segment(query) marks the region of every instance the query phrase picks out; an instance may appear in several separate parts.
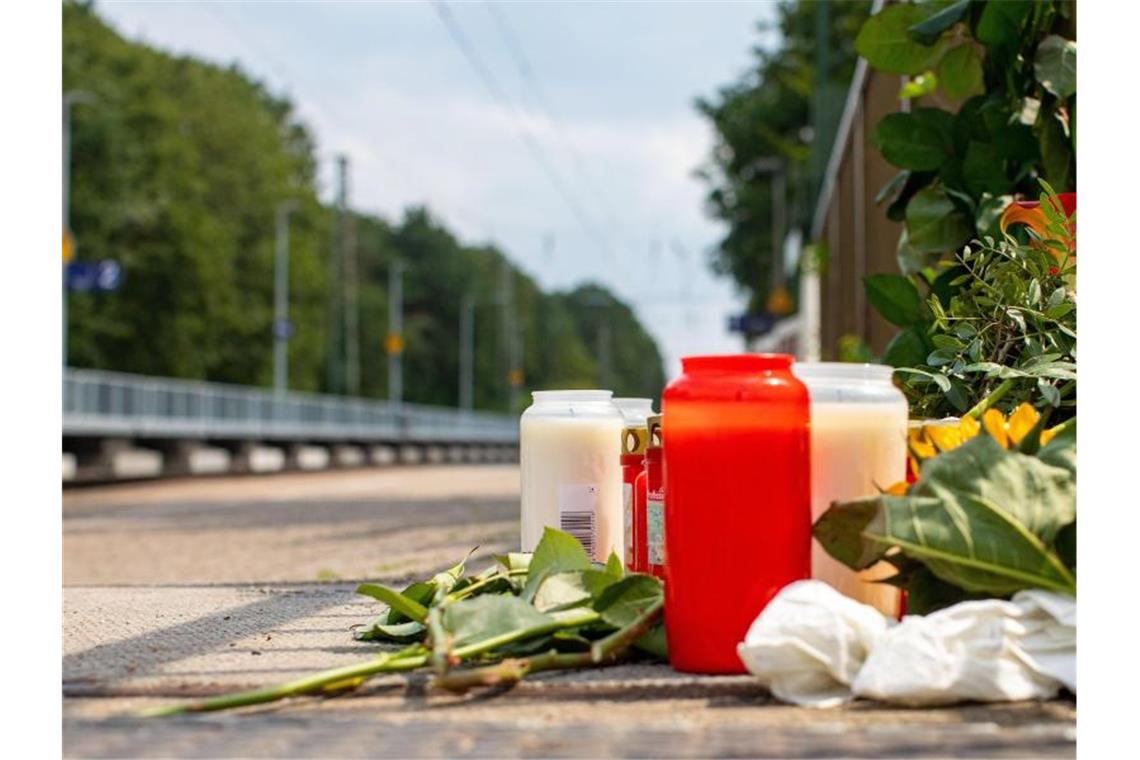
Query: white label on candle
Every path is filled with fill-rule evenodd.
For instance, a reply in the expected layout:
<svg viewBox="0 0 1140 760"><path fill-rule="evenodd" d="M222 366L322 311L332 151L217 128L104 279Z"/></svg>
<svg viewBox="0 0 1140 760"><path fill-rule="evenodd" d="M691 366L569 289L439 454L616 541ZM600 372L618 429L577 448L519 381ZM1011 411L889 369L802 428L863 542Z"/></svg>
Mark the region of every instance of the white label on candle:
<svg viewBox="0 0 1140 760"><path fill-rule="evenodd" d="M598 486L591 484L561 484L559 493L560 528L580 541L585 549L587 554L594 558L597 542L597 518Z"/></svg>
<svg viewBox="0 0 1140 760"><path fill-rule="evenodd" d="M663 565L665 561L664 550L664 504L663 495L659 492L649 492L647 498L647 546L648 564L653 565Z"/></svg>
<svg viewBox="0 0 1140 760"><path fill-rule="evenodd" d="M633 485L629 483L623 483L623 500L625 535L625 561L627 565L632 564L633 556Z"/></svg>

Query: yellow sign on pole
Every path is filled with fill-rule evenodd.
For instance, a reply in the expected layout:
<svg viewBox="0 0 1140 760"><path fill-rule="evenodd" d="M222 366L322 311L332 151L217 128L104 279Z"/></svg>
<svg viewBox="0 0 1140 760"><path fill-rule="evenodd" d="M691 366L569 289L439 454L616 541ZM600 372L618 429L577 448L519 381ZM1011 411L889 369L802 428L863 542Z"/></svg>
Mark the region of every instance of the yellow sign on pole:
<svg viewBox="0 0 1140 760"><path fill-rule="evenodd" d="M519 369L511 369L508 375L508 380L511 386L517 387L522 385L524 380L523 370Z"/></svg>
<svg viewBox="0 0 1140 760"><path fill-rule="evenodd" d="M404 341L402 337L399 333L389 332L385 338L385 347L388 354L392 355L402 353L404 346Z"/></svg>
<svg viewBox="0 0 1140 760"><path fill-rule="evenodd" d="M793 303L791 297L786 288L782 285L777 285L770 293L766 303L767 311L772 314L778 316L783 316L790 313L793 308Z"/></svg>
<svg viewBox="0 0 1140 760"><path fill-rule="evenodd" d="M74 242L70 232L64 228L62 238L62 260L65 265L72 260L74 253Z"/></svg>

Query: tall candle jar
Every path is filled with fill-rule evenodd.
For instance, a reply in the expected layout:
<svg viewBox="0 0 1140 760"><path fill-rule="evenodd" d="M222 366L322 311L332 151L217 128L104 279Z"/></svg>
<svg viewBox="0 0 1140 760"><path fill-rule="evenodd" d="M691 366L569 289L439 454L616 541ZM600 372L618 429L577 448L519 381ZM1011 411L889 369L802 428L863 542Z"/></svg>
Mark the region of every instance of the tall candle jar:
<svg viewBox="0 0 1140 760"><path fill-rule="evenodd" d="M683 357L683 375L670 383L663 394L665 495L665 620L670 660L676 670L706 673L741 673L745 670L735 650L755 618L783 586L810 576L809 403L807 388L791 372L792 356L778 354Z"/></svg>
<svg viewBox="0 0 1140 760"><path fill-rule="evenodd" d="M795 364L793 371L808 386L811 406L812 516L813 523L834 501L848 501L873 496L906 478L908 407L905 397L892 383L892 368L884 365L820 362ZM875 607L887 615L898 616L901 592L891 585L871 582L890 576L894 571L888 563L881 563L857 573L831 557L816 540L812 540L812 577L826 582L845 595Z"/></svg>
<svg viewBox="0 0 1140 760"><path fill-rule="evenodd" d="M636 548L639 543L644 543L644 538L637 535L638 526L634 519L635 485L637 478L644 470L646 448L648 441L648 420L653 413L653 400L649 398L615 398L614 403L622 413L624 419L621 442L621 456L624 542L624 561L627 568L632 571L636 568Z"/></svg>
<svg viewBox="0 0 1140 760"><path fill-rule="evenodd" d="M622 500L621 445L623 416L612 400L612 392L603 390L534 391L532 404L523 414L520 421L521 507L521 547L523 551L534 551L546 527L558 528L576 537L596 561L605 562L611 552L624 556L624 520Z"/></svg>

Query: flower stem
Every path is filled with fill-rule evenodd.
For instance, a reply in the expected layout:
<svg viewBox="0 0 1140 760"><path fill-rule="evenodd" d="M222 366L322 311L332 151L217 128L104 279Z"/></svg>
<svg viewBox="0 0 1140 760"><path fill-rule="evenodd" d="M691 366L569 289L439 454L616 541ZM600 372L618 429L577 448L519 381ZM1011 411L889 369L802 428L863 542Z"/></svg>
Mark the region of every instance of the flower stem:
<svg viewBox="0 0 1140 760"><path fill-rule="evenodd" d="M664 608L664 599L659 599L629 625L592 644L590 655L593 663L601 663L615 658L649 630L662 616Z"/></svg>
<svg viewBox="0 0 1140 760"><path fill-rule="evenodd" d="M1015 382L1013 378L1008 378L1001 383L988 395L972 408L966 412L964 416L976 419L980 419L985 412L992 407L1006 395L1013 386Z"/></svg>
<svg viewBox="0 0 1140 760"><path fill-rule="evenodd" d="M603 663L607 664L617 661L637 639L649 630L661 617L664 607L664 600L659 600L628 625L593 644L590 651L577 653L560 653L555 650L526 658L508 659L491 665L454 672L436 678L431 682L433 686L457 693L463 693L474 687L517 683L529 673L557 669L575 669Z"/></svg>
<svg viewBox="0 0 1140 760"><path fill-rule="evenodd" d="M290 697L354 688L371 676L381 673L409 671L421 667L427 662L427 656L423 654L402 654L408 650L400 652L387 653L365 662L324 671L299 679L274 686L230 694L195 702L151 709L141 712L139 717L161 717L187 713L214 711L266 703ZM417 651L421 648L416 644Z"/></svg>

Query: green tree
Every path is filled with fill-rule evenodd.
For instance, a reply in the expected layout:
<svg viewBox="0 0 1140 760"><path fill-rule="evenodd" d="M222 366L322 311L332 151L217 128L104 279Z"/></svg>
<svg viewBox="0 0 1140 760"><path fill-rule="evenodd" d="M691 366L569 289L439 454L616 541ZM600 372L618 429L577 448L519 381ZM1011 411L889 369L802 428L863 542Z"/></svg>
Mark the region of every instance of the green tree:
<svg viewBox="0 0 1140 760"><path fill-rule="evenodd" d="M774 255L772 248L771 179L757 168L773 160L785 162L787 179L789 228L807 231L822 170L840 117L839 107L852 76L857 56L852 41L870 10L870 2L782 1L778 6L776 26L783 41L777 48L754 47L755 65L737 81L720 89L714 96L698 99L695 104L715 130L716 144L706 166L698 173L711 187L706 201L709 214L728 225L728 231L714 252L713 270L730 276L750 296L749 311L764 312L772 279ZM820 49L818 29L823 24L827 36ZM767 26L759 25L758 32L769 31Z"/></svg>
<svg viewBox="0 0 1140 760"><path fill-rule="evenodd" d="M94 103L73 110L72 219L81 259L118 259L127 275L123 289L112 294L74 294L70 297L70 357L74 365L239 382L267 383L271 377L272 263L274 213L278 202L295 198L300 204L293 226L293 320L300 326L292 351L294 383L299 387L317 388L325 325L317 294L323 289L327 216L315 197L313 145L307 130L294 120L290 103L274 97L235 68L223 68L159 52L124 40L98 18L90 5L64 4L63 90L82 90L94 95Z"/></svg>
<svg viewBox="0 0 1140 760"><path fill-rule="evenodd" d="M64 3L64 90L83 90L96 96L95 104L77 107L73 117L72 225L82 260L118 259L127 275L123 287L113 294L75 293L70 296L70 361L74 366L262 385L271 383L275 211L283 200L299 203L291 218L290 318L296 329L290 345L290 387L329 391L328 366L344 356L342 284L329 277L343 220L317 200L315 144L287 101L276 97L235 67L220 67L125 40L101 20L89 4ZM445 406L458 404L459 313L465 297L475 300L475 407L507 410L510 338L504 328L503 277L510 283L513 324L523 343L522 389L593 386L600 382L593 329L574 299L545 293L494 247L464 245L425 208L411 208L398 223L354 212L349 219L355 241L362 395L387 398L388 286L393 261L404 265L404 400ZM602 288L594 289L615 319L616 352L610 377L615 390L661 388L660 355L629 310Z"/></svg>

